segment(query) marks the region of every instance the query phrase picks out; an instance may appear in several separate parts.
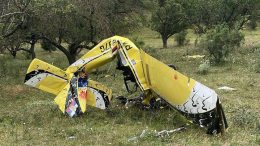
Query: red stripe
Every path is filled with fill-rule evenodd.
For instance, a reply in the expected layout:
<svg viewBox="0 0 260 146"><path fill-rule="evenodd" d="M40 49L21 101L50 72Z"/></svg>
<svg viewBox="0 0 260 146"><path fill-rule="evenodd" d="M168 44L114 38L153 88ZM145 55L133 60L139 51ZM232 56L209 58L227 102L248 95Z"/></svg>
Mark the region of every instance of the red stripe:
<svg viewBox="0 0 260 146"><path fill-rule="evenodd" d="M117 46L115 46L112 50L113 53L117 48Z"/></svg>

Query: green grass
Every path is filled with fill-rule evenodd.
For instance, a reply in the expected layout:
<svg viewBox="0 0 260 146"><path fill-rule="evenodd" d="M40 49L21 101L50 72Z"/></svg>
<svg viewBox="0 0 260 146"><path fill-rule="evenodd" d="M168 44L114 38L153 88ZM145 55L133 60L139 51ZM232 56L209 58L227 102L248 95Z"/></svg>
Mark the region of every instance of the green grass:
<svg viewBox="0 0 260 146"><path fill-rule="evenodd" d="M146 44L156 48L146 51L156 58L167 64L174 64L177 68L179 72L200 82L216 91L219 95L230 127L228 133L220 137L205 134L206 130L193 124L189 124L186 131L159 138L154 137L155 133L164 130L171 130L189 122L174 110L167 109L155 110L146 110L132 103L128 104L128 109L117 100L113 100L109 108L109 112L88 106L87 111L84 115L78 118L70 118L62 114L53 100L55 96L51 94L32 88L23 84L23 82L27 68L30 62L23 53L19 53L15 60L8 54L0 55L0 145L260 145L260 121L259 117L260 79L260 74L256 73L260 62L260 31L258 27L258 31L253 31L245 30L246 36L245 43L228 57L225 63L218 65L211 65L207 73L204 75L199 72L199 66L205 59L187 59L184 55L201 55L204 53L201 48L194 47L194 42L196 35L189 33L190 45L181 47L177 47L172 36L168 41L168 49L156 49L157 48L162 48L162 42L158 34L147 29L135 33L139 38L143 39ZM116 78L105 78L98 81L112 89L115 96L122 95L129 97L136 97L140 93L129 95L125 89L121 72L115 69L116 65L115 61L97 69L101 74L91 74L90 78L95 80L104 75L109 74L116 73ZM61 52L57 51L51 54L38 48L36 50L37 58L53 64L61 68L66 68L68 64L67 60ZM238 89L236 91L224 91L216 89L222 86L227 86ZM145 136L134 141L128 141L129 138L137 137L141 134L143 130L146 130Z"/></svg>

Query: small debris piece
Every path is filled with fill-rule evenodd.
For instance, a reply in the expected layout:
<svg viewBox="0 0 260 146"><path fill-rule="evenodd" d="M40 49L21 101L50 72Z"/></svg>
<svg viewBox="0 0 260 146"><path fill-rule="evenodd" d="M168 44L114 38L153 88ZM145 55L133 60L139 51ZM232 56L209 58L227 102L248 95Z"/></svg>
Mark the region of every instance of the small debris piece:
<svg viewBox="0 0 260 146"><path fill-rule="evenodd" d="M71 136L68 138L72 139L77 138L75 136Z"/></svg>
<svg viewBox="0 0 260 146"><path fill-rule="evenodd" d="M168 130L163 130L157 133L158 134L154 136L157 137L162 137L167 134L169 137L169 133L178 132L179 132L186 129L184 126L186 125L181 125L180 127L173 130L167 131Z"/></svg>
<svg viewBox="0 0 260 146"><path fill-rule="evenodd" d="M137 140L137 137L133 137L133 138L128 139L129 142Z"/></svg>
<svg viewBox="0 0 260 146"><path fill-rule="evenodd" d="M193 59L200 58L204 58L206 56L204 55L195 55L189 56L189 55L185 57L190 58L195 58Z"/></svg>
<svg viewBox="0 0 260 146"><path fill-rule="evenodd" d="M141 138L145 136L144 135L146 131L144 129L139 137Z"/></svg>
<svg viewBox="0 0 260 146"><path fill-rule="evenodd" d="M137 124L142 124L142 122L137 122Z"/></svg>
<svg viewBox="0 0 260 146"><path fill-rule="evenodd" d="M226 86L221 87L217 88L221 90L225 90L232 91L237 90L237 89Z"/></svg>

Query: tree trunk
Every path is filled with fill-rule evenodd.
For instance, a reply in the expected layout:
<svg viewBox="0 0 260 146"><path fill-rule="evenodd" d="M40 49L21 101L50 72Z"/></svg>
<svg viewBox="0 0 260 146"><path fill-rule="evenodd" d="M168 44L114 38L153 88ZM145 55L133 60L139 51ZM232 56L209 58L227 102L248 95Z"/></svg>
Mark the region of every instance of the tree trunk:
<svg viewBox="0 0 260 146"><path fill-rule="evenodd" d="M17 51L16 53L16 51L12 51L11 53L14 59L15 58L16 58Z"/></svg>
<svg viewBox="0 0 260 146"><path fill-rule="evenodd" d="M38 38L39 39L41 39L46 41L52 44L53 45L65 54L67 58L70 65L76 61L76 54L74 55L70 54L70 52L64 47L60 44L59 44L52 40L47 37L43 36Z"/></svg>
<svg viewBox="0 0 260 146"><path fill-rule="evenodd" d="M36 58L36 54L34 50L36 42L38 41L36 40L32 40L31 47L30 46L30 51L32 58L32 60Z"/></svg>
<svg viewBox="0 0 260 146"><path fill-rule="evenodd" d="M167 40L168 38L166 36L162 35L163 47L163 48L167 48Z"/></svg>
<svg viewBox="0 0 260 146"><path fill-rule="evenodd" d="M68 60L70 65L74 63L76 60L76 58L77 54L70 54L70 57L67 56Z"/></svg>

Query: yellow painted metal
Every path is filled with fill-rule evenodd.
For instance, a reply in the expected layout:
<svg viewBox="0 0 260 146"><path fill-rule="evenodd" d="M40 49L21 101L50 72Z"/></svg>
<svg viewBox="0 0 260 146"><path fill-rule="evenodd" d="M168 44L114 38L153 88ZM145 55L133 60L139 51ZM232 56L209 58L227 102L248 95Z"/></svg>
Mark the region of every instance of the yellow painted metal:
<svg viewBox="0 0 260 146"><path fill-rule="evenodd" d="M91 50L79 59L90 59L98 56L100 56L86 64L80 64L76 66L69 66L66 71L68 73L73 73L79 70L81 67L84 72L88 72L93 69L95 69L111 61L115 58L117 54L113 54L112 51L112 50L114 47L118 47L117 41L117 37L112 37L102 41L96 46Z"/></svg>
<svg viewBox="0 0 260 146"><path fill-rule="evenodd" d="M44 91L57 95L64 87L65 85L66 87L67 81L59 79L59 78L53 76L49 76L47 77L46 77L39 82L35 87L36 88L37 88Z"/></svg>
<svg viewBox="0 0 260 146"><path fill-rule="evenodd" d="M88 82L88 87L94 88L95 89L100 90L107 94L109 98L110 101L112 96L112 91L113 90L109 89L103 85L97 82L90 79L88 80L89 84Z"/></svg>
<svg viewBox="0 0 260 146"><path fill-rule="evenodd" d="M145 99L141 102L145 105L149 105L149 102L152 98L153 97L151 92L148 91L146 94Z"/></svg>
<svg viewBox="0 0 260 146"><path fill-rule="evenodd" d="M104 40L96 46L90 51L80 58L81 59L90 59L97 56L100 56L93 60L92 60L86 64L80 64L75 66L71 66L67 68L66 73L69 74L76 72L78 69L82 69L83 71L88 73L90 70L95 69L111 61L118 55L118 50L122 53L124 57L127 62L126 66L129 66L132 71L133 72L139 86L142 87L141 90L146 90L148 89L143 72L142 61L142 59L140 55L140 50L128 39L123 37L117 36L115 36ZM116 47L117 49L116 53L112 53L112 49Z"/></svg>
<svg viewBox="0 0 260 146"><path fill-rule="evenodd" d="M110 102L112 98L112 90L97 82L89 79L88 82L88 87L93 88L97 90L99 90L105 92L107 95ZM92 106L96 107L96 101L95 96L92 91L88 88L87 93L88 93L87 96L87 104Z"/></svg>
<svg viewBox="0 0 260 146"><path fill-rule="evenodd" d="M49 72L57 75L58 76L63 77L67 79L66 74L66 72L59 68L45 62L38 59L34 59L31 63L29 67L28 66L27 74L35 70L45 70Z"/></svg>
<svg viewBox="0 0 260 146"><path fill-rule="evenodd" d="M42 70L44 70L56 76L50 76L44 77L41 81L37 83L34 87L42 90L56 95L66 86L67 82L66 80L59 78L61 77L67 79L68 75L62 70L57 67L54 66L40 60L36 59L34 59L31 63L27 71L27 75L28 74L33 71Z"/></svg>
<svg viewBox="0 0 260 146"><path fill-rule="evenodd" d="M140 51L131 41L126 38L122 38L121 36L121 41L119 41L120 45L120 51L125 59L127 63L125 66L129 66L131 70L135 77L137 83L142 91L148 90L149 88L147 84L146 85L146 80L143 71L142 59L141 56Z"/></svg>
<svg viewBox="0 0 260 146"><path fill-rule="evenodd" d="M143 64L145 76L148 84L152 90L153 90L163 98L167 101L172 104L179 105L184 103L188 98L195 84L195 80L189 78L169 67L163 63L152 57L141 50L141 55L143 60Z"/></svg>
<svg viewBox="0 0 260 146"><path fill-rule="evenodd" d="M104 92L108 95L109 101L111 101L112 93L112 91L101 84L97 82L91 80L87 80L89 81L89 83L87 91L87 99L88 100L84 101L79 98L79 103L81 107L82 112L84 113L86 110L86 104L92 106L96 107L96 99L94 94L90 89L89 87L94 88L98 90L100 90ZM58 105L60 109L64 114L65 112L65 107L67 95L70 87L70 84L67 84L62 91L58 94L54 100Z"/></svg>
<svg viewBox="0 0 260 146"><path fill-rule="evenodd" d="M87 93L87 100L86 104L91 106L96 107L96 101L94 93L88 88Z"/></svg>
<svg viewBox="0 0 260 146"><path fill-rule="evenodd" d="M56 97L54 100L55 102L59 107L62 112L65 113L65 107L67 95L70 87L70 86L69 82L64 88Z"/></svg>
<svg viewBox="0 0 260 146"><path fill-rule="evenodd" d="M195 83L195 80L189 78L174 70L161 62L150 56L143 51L140 51L129 39L117 36L115 36L104 40L98 45L81 58L82 59L91 60L85 64L84 63L73 66L73 65L67 68L66 72L58 68L37 59L34 60L30 66L27 73L37 69L48 70L52 73L58 76L65 76L69 81L74 73L80 69L85 72L89 72L89 71L105 64L113 60L117 56L119 51L126 62L125 66L129 66L133 73L139 86L140 86L142 91L146 94L147 99L143 100L145 104L148 104L150 98L154 93L158 94L164 98L169 102L176 105L183 104L188 98ZM45 78L36 85L36 87L43 90L57 95L68 83L52 77ZM81 105L89 104L95 106L95 101L90 90L86 90L90 93L88 93L87 101L79 101ZM98 83L98 88L103 91L107 90L110 100L112 95L110 90ZM89 81L89 86L93 85L95 81ZM112 49L116 47L117 51L113 53ZM148 92L150 88L154 91L152 92ZM85 109L83 106L83 112Z"/></svg>

